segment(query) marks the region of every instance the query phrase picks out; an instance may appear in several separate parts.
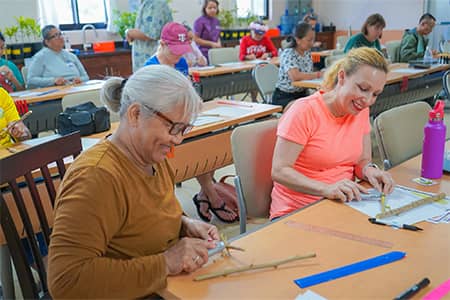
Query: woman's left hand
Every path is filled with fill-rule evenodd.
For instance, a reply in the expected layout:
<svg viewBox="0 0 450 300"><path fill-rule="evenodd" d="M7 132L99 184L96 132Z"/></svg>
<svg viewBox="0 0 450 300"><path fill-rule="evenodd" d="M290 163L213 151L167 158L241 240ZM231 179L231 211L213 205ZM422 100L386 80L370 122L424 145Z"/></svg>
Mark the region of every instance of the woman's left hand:
<svg viewBox="0 0 450 300"><path fill-rule="evenodd" d="M182 235L188 237L199 238L205 240L216 240L216 241L220 240L218 229L213 225L206 223L202 221L196 220L183 216L182 219Z"/></svg>
<svg viewBox="0 0 450 300"><path fill-rule="evenodd" d="M368 167L370 168L365 168L365 170L364 175L369 183L377 190L385 194L389 194L392 193L395 186L395 182L391 176L388 172L377 169L378 168Z"/></svg>

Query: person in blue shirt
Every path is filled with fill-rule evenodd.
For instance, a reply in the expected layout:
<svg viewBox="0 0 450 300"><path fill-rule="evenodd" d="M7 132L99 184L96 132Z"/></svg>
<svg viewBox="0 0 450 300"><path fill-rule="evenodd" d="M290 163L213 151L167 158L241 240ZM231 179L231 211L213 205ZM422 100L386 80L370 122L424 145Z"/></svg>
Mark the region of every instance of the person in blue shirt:
<svg viewBox="0 0 450 300"><path fill-rule="evenodd" d="M165 25L162 30L160 44L157 50L157 52L146 61L145 66L150 65L159 64L171 66L186 76L189 76L189 67L187 62L183 55L188 52L191 52L192 50L188 36L188 32L184 25L174 22L170 22Z"/></svg>
<svg viewBox="0 0 450 300"><path fill-rule="evenodd" d="M47 25L42 30L43 43L44 47L37 53L33 57L28 71L27 80L28 88L35 88L69 84L71 83L76 84L89 80L88 75L84 67L76 56L64 49L64 39L59 29L53 25Z"/></svg>
<svg viewBox="0 0 450 300"><path fill-rule="evenodd" d="M188 30L184 25L174 22L170 22L162 28L160 44L157 51L144 65L148 65L161 64L171 66L186 76L189 76L188 64L183 55L192 51L191 44L188 34ZM212 217L212 213L221 221L227 223L232 223L238 220L238 215L234 210L227 206L225 202L220 196L215 189L214 180L214 171L196 177L201 187L201 191L194 196L193 200L200 218L206 222L210 222Z"/></svg>

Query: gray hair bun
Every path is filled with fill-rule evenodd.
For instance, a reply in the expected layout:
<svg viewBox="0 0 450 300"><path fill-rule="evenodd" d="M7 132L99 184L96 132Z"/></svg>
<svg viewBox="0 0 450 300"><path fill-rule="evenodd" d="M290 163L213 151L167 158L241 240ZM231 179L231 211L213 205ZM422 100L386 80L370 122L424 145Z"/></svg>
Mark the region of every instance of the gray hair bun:
<svg viewBox="0 0 450 300"><path fill-rule="evenodd" d="M102 88L100 93L100 97L103 103L113 112L119 112L120 108L122 91L125 85L126 80L120 77L110 77L104 84Z"/></svg>

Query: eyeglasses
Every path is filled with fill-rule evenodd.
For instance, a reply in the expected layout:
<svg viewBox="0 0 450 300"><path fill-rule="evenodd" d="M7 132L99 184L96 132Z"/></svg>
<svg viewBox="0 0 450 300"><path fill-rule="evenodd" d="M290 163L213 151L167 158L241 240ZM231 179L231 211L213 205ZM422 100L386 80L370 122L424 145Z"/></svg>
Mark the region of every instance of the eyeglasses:
<svg viewBox="0 0 450 300"><path fill-rule="evenodd" d="M58 32L48 37L47 40L50 40L56 38L62 37L63 33L62 35L62 32Z"/></svg>
<svg viewBox="0 0 450 300"><path fill-rule="evenodd" d="M181 133L182 137L183 136L187 134L192 130L193 126L192 124L187 124L179 122L174 122L169 118L162 113L144 104L142 104L146 109L154 113L154 114L170 124L171 126L169 130L169 134L175 136Z"/></svg>

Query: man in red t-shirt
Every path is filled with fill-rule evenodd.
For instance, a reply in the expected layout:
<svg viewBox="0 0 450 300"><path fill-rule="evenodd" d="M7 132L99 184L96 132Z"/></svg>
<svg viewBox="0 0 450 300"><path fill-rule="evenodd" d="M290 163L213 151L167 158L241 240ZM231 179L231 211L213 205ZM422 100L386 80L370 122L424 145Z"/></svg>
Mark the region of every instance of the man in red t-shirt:
<svg viewBox="0 0 450 300"><path fill-rule="evenodd" d="M270 39L265 34L268 29L268 27L259 21L253 22L248 26L251 31L251 35L244 36L241 40L240 45L240 60L266 59L277 56L277 50Z"/></svg>

